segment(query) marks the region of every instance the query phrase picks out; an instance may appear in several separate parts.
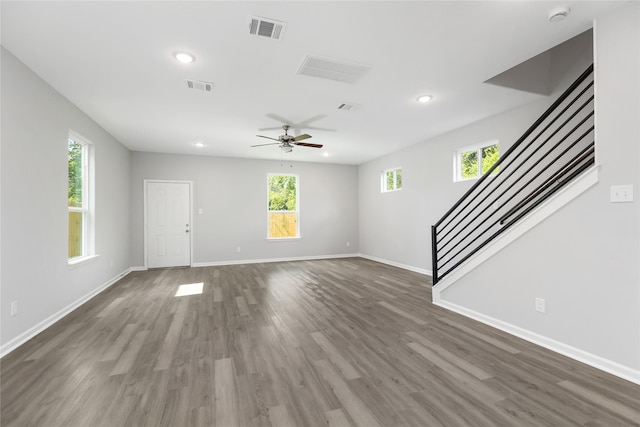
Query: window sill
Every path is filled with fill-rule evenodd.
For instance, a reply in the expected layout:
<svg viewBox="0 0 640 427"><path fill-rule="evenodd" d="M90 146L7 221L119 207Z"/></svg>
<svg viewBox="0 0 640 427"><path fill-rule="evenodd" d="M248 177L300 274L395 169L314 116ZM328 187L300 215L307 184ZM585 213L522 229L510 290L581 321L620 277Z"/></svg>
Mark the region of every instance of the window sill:
<svg viewBox="0 0 640 427"><path fill-rule="evenodd" d="M297 236L299 237L295 237L277 238L267 238L265 239L269 242L280 242L285 241L283 242L290 241L296 241L301 239L301 237Z"/></svg>
<svg viewBox="0 0 640 427"><path fill-rule="evenodd" d="M74 268L83 265L99 258L99 255L88 255L90 256L79 257L68 260L68 268Z"/></svg>
<svg viewBox="0 0 640 427"><path fill-rule="evenodd" d="M458 183L473 182L478 181L482 176L483 175L475 177L469 178L460 178L453 181L454 183ZM496 177L498 173L496 173L488 176L488 179L492 179Z"/></svg>

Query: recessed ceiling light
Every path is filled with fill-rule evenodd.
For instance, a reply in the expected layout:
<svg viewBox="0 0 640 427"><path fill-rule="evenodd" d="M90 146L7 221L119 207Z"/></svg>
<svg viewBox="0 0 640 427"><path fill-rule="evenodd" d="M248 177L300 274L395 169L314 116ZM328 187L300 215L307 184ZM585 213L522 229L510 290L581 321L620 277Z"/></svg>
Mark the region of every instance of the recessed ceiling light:
<svg viewBox="0 0 640 427"><path fill-rule="evenodd" d="M431 95L423 95L418 97L417 96L417 101L421 103L426 103L432 100L433 98L433 96Z"/></svg>
<svg viewBox="0 0 640 427"><path fill-rule="evenodd" d="M568 16L570 12L570 8L566 6L562 6L552 10L549 14L548 19L551 22L558 22L563 20Z"/></svg>
<svg viewBox="0 0 640 427"><path fill-rule="evenodd" d="M204 142L200 141L196 141L192 143L194 144L193 145L199 148L202 148L206 146L206 144Z"/></svg>
<svg viewBox="0 0 640 427"><path fill-rule="evenodd" d="M324 157L328 157L331 155L327 152L324 152L323 155Z"/></svg>
<svg viewBox="0 0 640 427"><path fill-rule="evenodd" d="M189 53L185 52L175 52L173 56L175 57L175 59L182 63L186 63L185 64L194 62L195 60L195 56Z"/></svg>

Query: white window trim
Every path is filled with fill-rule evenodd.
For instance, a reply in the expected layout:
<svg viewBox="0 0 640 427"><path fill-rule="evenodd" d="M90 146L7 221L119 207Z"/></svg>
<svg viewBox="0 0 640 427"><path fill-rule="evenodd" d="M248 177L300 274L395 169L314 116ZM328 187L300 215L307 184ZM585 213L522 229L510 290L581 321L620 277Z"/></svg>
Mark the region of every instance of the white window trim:
<svg viewBox="0 0 640 427"><path fill-rule="evenodd" d="M500 145L499 140L495 139L496 140L490 140L480 143L458 148L453 154L453 182L467 182L479 179L482 175L482 164L481 149L494 145ZM478 173L475 177L464 178L462 177L461 162L461 155L465 152L473 151L477 151Z"/></svg>
<svg viewBox="0 0 640 427"><path fill-rule="evenodd" d="M389 168L382 171L381 176L381 193L388 193L402 190L402 187L398 188L397 187L397 171L402 171L402 167L395 167L393 168ZM388 172L393 172L394 174L394 188L392 189L387 189L386 186L386 176Z"/></svg>
<svg viewBox="0 0 640 427"><path fill-rule="evenodd" d="M299 240L301 238L300 225L300 177L298 174L276 173L267 173L267 192L266 196L267 200L267 216L266 227L267 235L266 240L271 242ZM295 211L269 211L269 178L273 176L292 176L296 178L296 207ZM296 236L290 237L269 237L269 213L273 212L279 212L296 213Z"/></svg>
<svg viewBox="0 0 640 427"><path fill-rule="evenodd" d="M67 258L69 267L74 267L97 258L95 251L95 172L94 146L89 140L74 132L69 132L67 142L70 140L83 145L82 190L82 207L78 208L74 207L68 207L68 212L83 212L82 244L82 255L72 258Z"/></svg>
<svg viewBox="0 0 640 427"><path fill-rule="evenodd" d="M90 255L77 257L69 259L68 262L68 268L74 268L99 258L99 255Z"/></svg>

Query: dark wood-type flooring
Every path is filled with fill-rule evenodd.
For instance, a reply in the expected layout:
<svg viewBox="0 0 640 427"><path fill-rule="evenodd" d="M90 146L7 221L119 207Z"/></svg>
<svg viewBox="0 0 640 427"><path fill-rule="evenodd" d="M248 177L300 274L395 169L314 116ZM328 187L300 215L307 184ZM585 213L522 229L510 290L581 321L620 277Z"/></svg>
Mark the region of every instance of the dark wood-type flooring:
<svg viewBox="0 0 640 427"><path fill-rule="evenodd" d="M1 360L1 425L57 427L120 426L274 426L421 426L625 426L640 425L640 387L514 337L432 305L429 277L359 258L159 270L131 274ZM174 297L179 285L203 282L203 294Z"/></svg>

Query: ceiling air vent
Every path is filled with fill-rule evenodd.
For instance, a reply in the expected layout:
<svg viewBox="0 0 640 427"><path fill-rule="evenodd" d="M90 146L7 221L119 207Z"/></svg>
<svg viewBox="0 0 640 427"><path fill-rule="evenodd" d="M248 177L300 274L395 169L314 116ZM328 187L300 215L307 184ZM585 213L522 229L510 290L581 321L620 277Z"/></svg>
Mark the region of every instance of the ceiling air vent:
<svg viewBox="0 0 640 427"><path fill-rule="evenodd" d="M213 83L204 81L190 80L185 80L185 81L189 89L193 89L202 91L207 92L212 92L213 90Z"/></svg>
<svg viewBox="0 0 640 427"><path fill-rule="evenodd" d="M339 110L346 111L351 111L357 109L359 106L357 104L351 103L343 103L339 105L338 105L337 109Z"/></svg>
<svg viewBox="0 0 640 427"><path fill-rule="evenodd" d="M260 36L276 40L281 40L284 30L286 26L286 23L260 17L250 17L249 28L249 32L251 35Z"/></svg>
<svg viewBox="0 0 640 427"><path fill-rule="evenodd" d="M298 74L324 78L349 83L355 83L370 67L363 65L307 55L299 69Z"/></svg>

